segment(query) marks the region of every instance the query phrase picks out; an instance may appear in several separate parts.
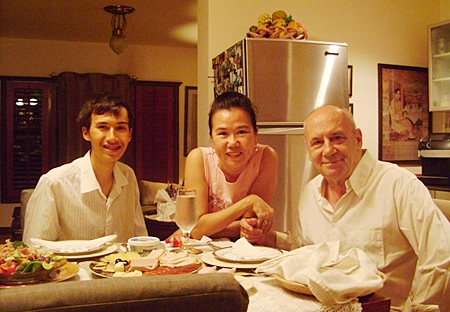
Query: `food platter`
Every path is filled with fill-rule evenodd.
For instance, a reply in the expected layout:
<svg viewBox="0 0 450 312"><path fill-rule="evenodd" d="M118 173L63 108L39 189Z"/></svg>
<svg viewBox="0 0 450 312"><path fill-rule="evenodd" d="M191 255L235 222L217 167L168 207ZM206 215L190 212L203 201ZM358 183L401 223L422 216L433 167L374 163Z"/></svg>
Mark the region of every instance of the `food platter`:
<svg viewBox="0 0 450 312"><path fill-rule="evenodd" d="M96 251L88 253L80 253L64 254L64 258L71 260L82 259L105 256L114 252L118 249L118 246L114 244L107 244L103 246L102 247L102 248ZM63 254L56 253L54 254L61 255Z"/></svg>
<svg viewBox="0 0 450 312"><path fill-rule="evenodd" d="M21 277L13 278L10 277L7 281L5 277L6 274L0 274L0 276L3 275L3 279L0 278L0 288L7 288L20 286L24 286L34 284L54 282L58 282L66 280L73 277L78 274L79 268L75 263L68 262L60 267L46 272L42 271L27 274L28 277L24 277L25 274L14 274L15 275L22 275ZM12 274L8 274L11 276Z"/></svg>
<svg viewBox="0 0 450 312"><path fill-rule="evenodd" d="M163 275L180 274L191 274L196 272L200 270L203 264L201 263L195 263L187 265L176 267L160 266L154 270L142 273L143 276ZM115 272L104 272L99 270L95 270L94 268L96 264L95 262L91 262L88 267L91 273L97 276L107 278L112 278Z"/></svg>
<svg viewBox="0 0 450 312"><path fill-rule="evenodd" d="M32 284L37 283L47 279L55 269L54 268L47 270L43 269L35 272L23 273L18 272L10 274L0 274L0 283L6 285L11 285Z"/></svg>
<svg viewBox="0 0 450 312"><path fill-rule="evenodd" d="M228 248L218 249L220 250L213 251L213 255L220 260L227 262L250 263L260 263L265 261L276 257L282 255L282 251L278 249L268 247L260 246L254 246L255 251L255 255L242 255L236 252L232 247Z"/></svg>

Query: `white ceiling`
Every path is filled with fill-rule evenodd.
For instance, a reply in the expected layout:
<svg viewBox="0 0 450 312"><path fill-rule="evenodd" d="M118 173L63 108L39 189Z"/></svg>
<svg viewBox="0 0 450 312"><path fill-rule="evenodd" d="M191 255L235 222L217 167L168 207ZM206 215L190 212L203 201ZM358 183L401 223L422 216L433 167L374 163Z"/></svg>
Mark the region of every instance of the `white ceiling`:
<svg viewBox="0 0 450 312"><path fill-rule="evenodd" d="M112 32L111 23L112 15L102 10L105 6L118 4L130 6L135 8L135 12L126 15L127 21L126 35L129 44L197 48L197 0L121 0L117 3L107 0L0 0L0 37L12 38L67 41L100 42L108 42Z"/></svg>

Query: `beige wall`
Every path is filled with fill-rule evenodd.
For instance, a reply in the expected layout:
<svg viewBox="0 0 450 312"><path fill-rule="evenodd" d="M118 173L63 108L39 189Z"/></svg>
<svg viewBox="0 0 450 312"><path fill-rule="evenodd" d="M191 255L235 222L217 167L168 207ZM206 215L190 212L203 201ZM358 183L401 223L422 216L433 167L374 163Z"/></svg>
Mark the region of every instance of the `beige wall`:
<svg viewBox="0 0 450 312"><path fill-rule="evenodd" d="M183 138L184 126L184 86L197 86L197 50L151 46L130 45L122 54L118 55L111 51L107 43L94 43L51 41L23 40L0 38L0 75L46 77L51 73L59 73L63 71L71 71L81 73L95 72L111 74L125 73L131 76L135 76L140 80L167 81L182 82L180 93L179 127L180 131L180 177L184 176Z"/></svg>
<svg viewBox="0 0 450 312"><path fill-rule="evenodd" d="M353 67L353 95L349 102L354 103L354 113L356 122L363 131L364 145L376 157L378 153L378 93L377 64L381 63L412 66L427 67L427 26L440 21L446 16L450 16L450 5L448 0L409 0L401 1L379 0L375 1L367 0L358 1L350 0L309 0L287 1L230 0L226 1L214 0L199 0L199 6L208 11L207 24L198 26L208 28L201 30L208 33L208 52L199 54L199 73L208 70L208 75L212 76L211 59L218 54L244 37L248 27L256 23L260 14L273 12L282 9L304 25L308 32L310 40L344 42L348 43L348 61ZM198 111L203 115L213 98L211 83L202 73L199 77L198 87L201 95L200 104L204 107ZM199 142L208 146L207 124L199 124ZM199 116L199 120L204 120L206 116ZM203 94L207 92L207 97Z"/></svg>
<svg viewBox="0 0 450 312"><path fill-rule="evenodd" d="M197 86L197 50L151 46L130 45L122 54L118 55L111 51L107 43L95 43L25 40L0 38L0 75L46 77L52 73L59 73L63 71L71 71L80 73L97 72L109 74L124 73L142 80L183 82L180 88L180 102L179 117L180 143L179 147L180 157L180 178L184 177L183 137L184 127L184 86ZM0 204L0 227L8 227L11 223L11 216L14 204Z"/></svg>

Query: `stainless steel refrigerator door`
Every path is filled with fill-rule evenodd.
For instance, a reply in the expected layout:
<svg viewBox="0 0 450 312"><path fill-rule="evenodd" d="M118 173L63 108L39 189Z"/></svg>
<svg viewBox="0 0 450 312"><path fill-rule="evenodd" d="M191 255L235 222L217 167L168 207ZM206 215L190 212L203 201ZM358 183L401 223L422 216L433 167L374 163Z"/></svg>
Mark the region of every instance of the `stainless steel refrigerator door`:
<svg viewBox="0 0 450 312"><path fill-rule="evenodd" d="M301 192L303 188L313 177L317 175L317 172L308 158L302 127L294 128L275 127L271 128L260 128L258 134L258 143L269 145L276 150L279 158L278 163L279 166L278 171L277 186L274 198L271 204L275 211L275 217L273 229L280 231L292 230L296 220L298 206Z"/></svg>
<svg viewBox="0 0 450 312"><path fill-rule="evenodd" d="M246 93L258 109L258 122L287 122L304 121L308 114L313 108L326 104L331 104L343 107L348 107L349 98L348 93L348 72L347 45L342 43L272 39L260 39L246 38L244 42L245 52L244 56L245 84Z"/></svg>

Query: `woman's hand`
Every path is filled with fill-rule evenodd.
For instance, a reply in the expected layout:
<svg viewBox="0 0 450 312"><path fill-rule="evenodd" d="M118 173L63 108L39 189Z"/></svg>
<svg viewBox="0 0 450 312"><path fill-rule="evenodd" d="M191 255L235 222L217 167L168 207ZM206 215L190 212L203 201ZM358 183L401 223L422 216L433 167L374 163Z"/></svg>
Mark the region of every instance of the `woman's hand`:
<svg viewBox="0 0 450 312"><path fill-rule="evenodd" d="M265 235L262 229L257 228L257 218L242 218L240 222L241 228L241 237L245 237L249 243L263 244L263 243L265 239Z"/></svg>

